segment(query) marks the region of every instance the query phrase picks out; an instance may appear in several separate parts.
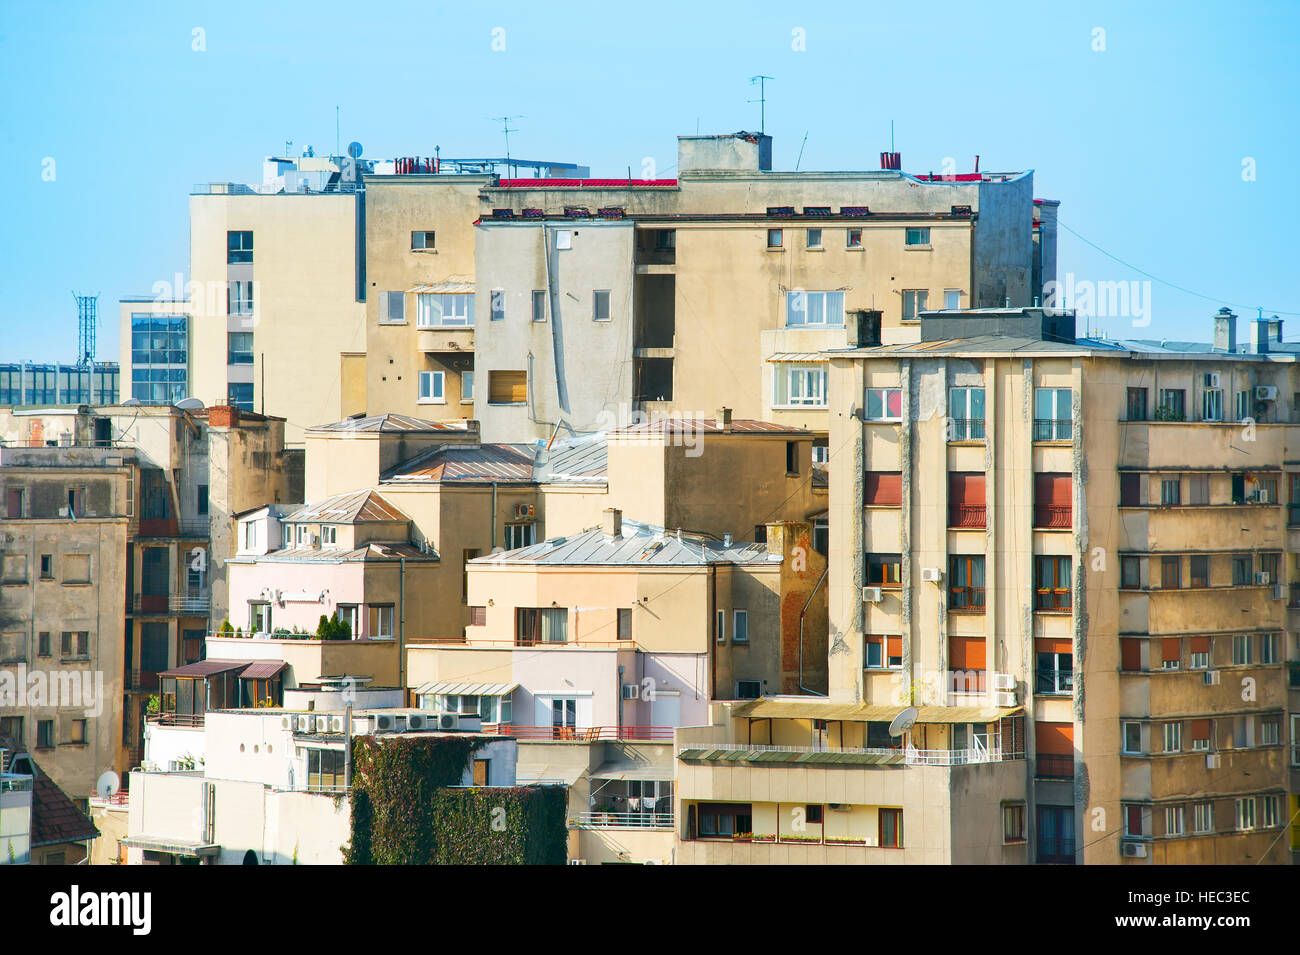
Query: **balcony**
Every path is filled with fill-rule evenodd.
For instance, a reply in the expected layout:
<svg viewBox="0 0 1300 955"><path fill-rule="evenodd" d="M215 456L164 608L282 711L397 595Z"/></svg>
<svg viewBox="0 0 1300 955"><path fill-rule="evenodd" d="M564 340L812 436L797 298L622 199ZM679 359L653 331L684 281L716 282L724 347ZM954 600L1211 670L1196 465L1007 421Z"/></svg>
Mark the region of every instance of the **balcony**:
<svg viewBox="0 0 1300 955"><path fill-rule="evenodd" d="M1072 441L1072 419L1048 418L1035 418L1033 428L1033 440L1037 442L1062 441Z"/></svg>
<svg viewBox="0 0 1300 955"><path fill-rule="evenodd" d="M1075 772L1074 755L1041 754L1035 758L1035 777L1041 779L1058 779L1069 780L1074 778Z"/></svg>
<svg viewBox="0 0 1300 955"><path fill-rule="evenodd" d="M606 829L669 829L673 827L674 817L672 812L661 813L657 812L648 813L642 812L608 812L595 811L579 813L570 820L570 824L577 828Z"/></svg>
<svg viewBox="0 0 1300 955"><path fill-rule="evenodd" d="M496 723L483 725L481 731L485 735L509 736L517 739L534 741L546 740L576 742L617 741L667 742L673 741L674 727L638 726L613 726L579 727L546 725L536 726Z"/></svg>
<svg viewBox="0 0 1300 955"><path fill-rule="evenodd" d="M949 526L953 528L974 529L982 529L986 527L986 505L951 504L949 508Z"/></svg>
<svg viewBox="0 0 1300 955"><path fill-rule="evenodd" d="M952 442L978 441L984 440L986 435L984 419L973 419L962 418L958 419L951 419L951 426L948 440Z"/></svg>
<svg viewBox="0 0 1300 955"><path fill-rule="evenodd" d="M1034 529L1067 530L1072 529L1072 507L1068 505L1054 505L1036 504L1034 510Z"/></svg>
<svg viewBox="0 0 1300 955"><path fill-rule="evenodd" d="M824 745L804 746L758 744L729 741L718 743L695 743L681 746L677 754L679 759L691 761L710 761L806 764L912 765L945 767L1024 760L1024 752L1011 752L979 744L971 748L922 750L909 746L905 748L865 748Z"/></svg>
<svg viewBox="0 0 1300 955"><path fill-rule="evenodd" d="M124 675L124 689L129 692L157 692L159 688L159 677L157 671L150 671L136 670Z"/></svg>
<svg viewBox="0 0 1300 955"><path fill-rule="evenodd" d="M1289 585L1288 609L1300 609L1300 583L1293 583Z"/></svg>
<svg viewBox="0 0 1300 955"><path fill-rule="evenodd" d="M179 521L179 532L177 536L188 539L210 539L210 524L208 518L192 518Z"/></svg>
<svg viewBox="0 0 1300 955"><path fill-rule="evenodd" d="M166 727L189 728L200 728L204 727L205 714L187 714L168 712L149 714L146 718L147 723Z"/></svg>
<svg viewBox="0 0 1300 955"><path fill-rule="evenodd" d="M418 350L425 353L463 353L472 354L475 348L474 326L455 325L441 326L429 326L421 325L418 329Z"/></svg>
<svg viewBox="0 0 1300 955"><path fill-rule="evenodd" d="M137 615L162 616L196 616L207 617L211 608L211 596L207 593L186 593L184 594L133 594L131 602L132 612Z"/></svg>

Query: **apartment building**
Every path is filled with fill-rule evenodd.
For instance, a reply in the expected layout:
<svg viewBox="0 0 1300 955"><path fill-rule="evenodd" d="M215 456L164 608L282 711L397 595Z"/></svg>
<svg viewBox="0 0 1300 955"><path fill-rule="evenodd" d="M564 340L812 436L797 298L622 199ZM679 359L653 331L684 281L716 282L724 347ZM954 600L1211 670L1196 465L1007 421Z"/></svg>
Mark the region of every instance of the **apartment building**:
<svg viewBox="0 0 1300 955"><path fill-rule="evenodd" d="M119 392L119 366L112 362L97 362L86 365L51 363L18 362L14 363L0 363L0 407L117 404Z"/></svg>
<svg viewBox="0 0 1300 955"><path fill-rule="evenodd" d="M0 840L0 865L73 865L82 863L88 856L91 843L100 833L88 817L50 777L45 774L30 754L6 737L0 736Z"/></svg>
<svg viewBox="0 0 1300 955"><path fill-rule="evenodd" d="M1023 712L1024 800L988 800L968 822L1005 828L1003 843L1022 840L1035 863L1290 863L1286 826L1295 809L1288 667L1298 652L1282 576L1296 573L1282 495L1291 493L1292 430L1297 408L1296 348L1282 343L1280 325L1258 322L1253 349L1237 350L1234 315L1216 315L1216 345L1076 339L1073 314L1022 309L925 314L920 343L831 352L831 470L830 692L833 700L896 711L908 703L942 710L977 703L1002 720Z"/></svg>

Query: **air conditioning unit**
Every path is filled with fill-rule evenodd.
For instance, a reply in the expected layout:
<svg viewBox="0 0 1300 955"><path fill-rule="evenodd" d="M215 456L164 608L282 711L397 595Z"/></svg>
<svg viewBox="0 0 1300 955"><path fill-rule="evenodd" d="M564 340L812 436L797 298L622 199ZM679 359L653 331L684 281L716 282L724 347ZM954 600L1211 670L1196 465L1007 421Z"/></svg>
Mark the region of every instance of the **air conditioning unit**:
<svg viewBox="0 0 1300 955"><path fill-rule="evenodd" d="M1268 585L1270 582L1270 576L1268 572L1264 571L1254 572L1254 583L1257 585Z"/></svg>
<svg viewBox="0 0 1300 955"><path fill-rule="evenodd" d="M1285 599L1285 587L1281 584L1275 584L1272 589L1271 597L1275 600Z"/></svg>
<svg viewBox="0 0 1300 955"><path fill-rule="evenodd" d="M1266 385L1260 385L1255 387L1255 399L1261 401L1275 401L1277 398L1278 390L1276 386Z"/></svg>
<svg viewBox="0 0 1300 955"><path fill-rule="evenodd" d="M294 717L287 715L281 717L281 726L282 730L292 732L294 725Z"/></svg>
<svg viewBox="0 0 1300 955"><path fill-rule="evenodd" d="M1221 675L1219 671L1215 670L1208 670L1203 673L1203 684L1207 686L1219 685L1221 681Z"/></svg>
<svg viewBox="0 0 1300 955"><path fill-rule="evenodd" d="M477 714L442 713L437 716L437 728L444 731L477 732L481 730L482 722L481 716Z"/></svg>
<svg viewBox="0 0 1300 955"><path fill-rule="evenodd" d="M1127 858L1147 858L1147 847L1145 843L1137 842L1124 842L1122 845L1122 855Z"/></svg>
<svg viewBox="0 0 1300 955"><path fill-rule="evenodd" d="M994 673L994 689L998 691L1014 691L1015 687L1015 679L1012 674L1004 673Z"/></svg>
<svg viewBox="0 0 1300 955"><path fill-rule="evenodd" d="M876 603L881 601L882 597L882 589L879 587L863 587L862 594L862 598L864 602Z"/></svg>
<svg viewBox="0 0 1300 955"><path fill-rule="evenodd" d="M839 812L844 812L852 810L850 804L831 803L826 805L830 811Z"/></svg>
<svg viewBox="0 0 1300 955"><path fill-rule="evenodd" d="M314 717L310 715L299 715L297 718L297 729L299 733L311 733L314 729Z"/></svg>
<svg viewBox="0 0 1300 955"><path fill-rule="evenodd" d="M393 732L401 733L406 732L408 728L407 717L404 715L398 715L393 717L394 723Z"/></svg>
<svg viewBox="0 0 1300 955"><path fill-rule="evenodd" d="M427 729L429 717L422 714L412 714L407 717L407 728L412 731L423 730Z"/></svg>
<svg viewBox="0 0 1300 955"><path fill-rule="evenodd" d="M1270 497L1268 489L1261 489L1255 493L1255 499L1258 503L1265 504L1270 503Z"/></svg>
<svg viewBox="0 0 1300 955"><path fill-rule="evenodd" d="M535 516L535 505L531 504L523 504L522 503L514 505L514 517L517 519L533 519Z"/></svg>
<svg viewBox="0 0 1300 955"><path fill-rule="evenodd" d="M320 548L320 535L316 534L308 534L307 536L308 544L313 548Z"/></svg>
<svg viewBox="0 0 1300 955"><path fill-rule="evenodd" d="M1213 753L1206 756L1206 769L1217 769L1221 768L1221 756L1217 753Z"/></svg>
<svg viewBox="0 0 1300 955"><path fill-rule="evenodd" d="M320 734L329 733L330 729L331 721L329 716L317 716L315 719L315 731Z"/></svg>
<svg viewBox="0 0 1300 955"><path fill-rule="evenodd" d="M921 578L923 582L928 582L939 583L942 575L940 568L934 567L929 568L922 568L921 573Z"/></svg>
<svg viewBox="0 0 1300 955"><path fill-rule="evenodd" d="M633 683L624 683L622 686L622 700L638 700L640 697L640 685Z"/></svg>
<svg viewBox="0 0 1300 955"><path fill-rule="evenodd" d="M330 731L333 733L337 733L341 734L345 732L345 717L336 715L330 718Z"/></svg>
<svg viewBox="0 0 1300 955"><path fill-rule="evenodd" d="M1219 373L1206 373L1204 376L1204 383L1206 388L1219 388L1221 385L1221 378Z"/></svg>
<svg viewBox="0 0 1300 955"><path fill-rule="evenodd" d="M375 714L373 728L375 732L393 732L396 727L396 720L394 716L390 714Z"/></svg>
<svg viewBox="0 0 1300 955"><path fill-rule="evenodd" d="M460 719L460 715L453 713L443 713L438 716L438 729L443 730L455 730L459 729Z"/></svg>
<svg viewBox="0 0 1300 955"><path fill-rule="evenodd" d="M1002 691L996 693L995 697L997 706L1002 707L1013 707L1017 705L1017 694L1013 691Z"/></svg>

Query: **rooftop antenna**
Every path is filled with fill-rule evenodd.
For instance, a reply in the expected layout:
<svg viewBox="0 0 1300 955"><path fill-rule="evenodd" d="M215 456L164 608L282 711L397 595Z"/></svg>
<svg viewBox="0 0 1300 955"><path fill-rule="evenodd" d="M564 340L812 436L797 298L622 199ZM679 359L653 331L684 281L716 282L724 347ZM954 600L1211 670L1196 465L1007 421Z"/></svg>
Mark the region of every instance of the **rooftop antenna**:
<svg viewBox="0 0 1300 955"><path fill-rule="evenodd" d="M796 163L795 170L797 172L799 168L803 151L808 137L808 131L806 131L799 151Z"/></svg>
<svg viewBox="0 0 1300 955"><path fill-rule="evenodd" d="M340 107L336 104L336 146L335 155L340 156Z"/></svg>
<svg viewBox="0 0 1300 955"><path fill-rule="evenodd" d="M286 140L285 145L284 158L290 158L292 154L293 140Z"/></svg>
<svg viewBox="0 0 1300 955"><path fill-rule="evenodd" d="M78 307L78 350L77 365L83 367L94 364L96 353L97 307L98 296L78 295L74 290L73 295Z"/></svg>
<svg viewBox="0 0 1300 955"><path fill-rule="evenodd" d="M891 119L890 126L891 131L890 150L891 154L895 151L894 138L894 120Z"/></svg>
<svg viewBox="0 0 1300 955"><path fill-rule="evenodd" d="M751 85L757 83L760 87L760 96L758 100L749 100L750 103L756 102L760 102L760 134L765 134L765 82L774 79L773 77L760 74L750 78Z"/></svg>
<svg viewBox="0 0 1300 955"><path fill-rule="evenodd" d="M509 121L513 119L526 118L524 115L512 115L508 116L489 118L495 122L501 122L503 127L503 133L505 137L505 150L507 173L511 170L510 156L509 135L511 132L518 131L518 128L513 128L509 126Z"/></svg>

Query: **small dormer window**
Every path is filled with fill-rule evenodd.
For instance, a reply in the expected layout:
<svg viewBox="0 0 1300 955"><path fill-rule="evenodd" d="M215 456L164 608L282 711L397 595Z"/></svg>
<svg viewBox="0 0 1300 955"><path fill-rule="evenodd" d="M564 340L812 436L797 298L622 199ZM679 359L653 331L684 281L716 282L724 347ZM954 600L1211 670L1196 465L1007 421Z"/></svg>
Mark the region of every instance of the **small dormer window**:
<svg viewBox="0 0 1300 955"><path fill-rule="evenodd" d="M329 525L322 525L321 530L321 540L322 544L333 545L337 543L337 528Z"/></svg>

